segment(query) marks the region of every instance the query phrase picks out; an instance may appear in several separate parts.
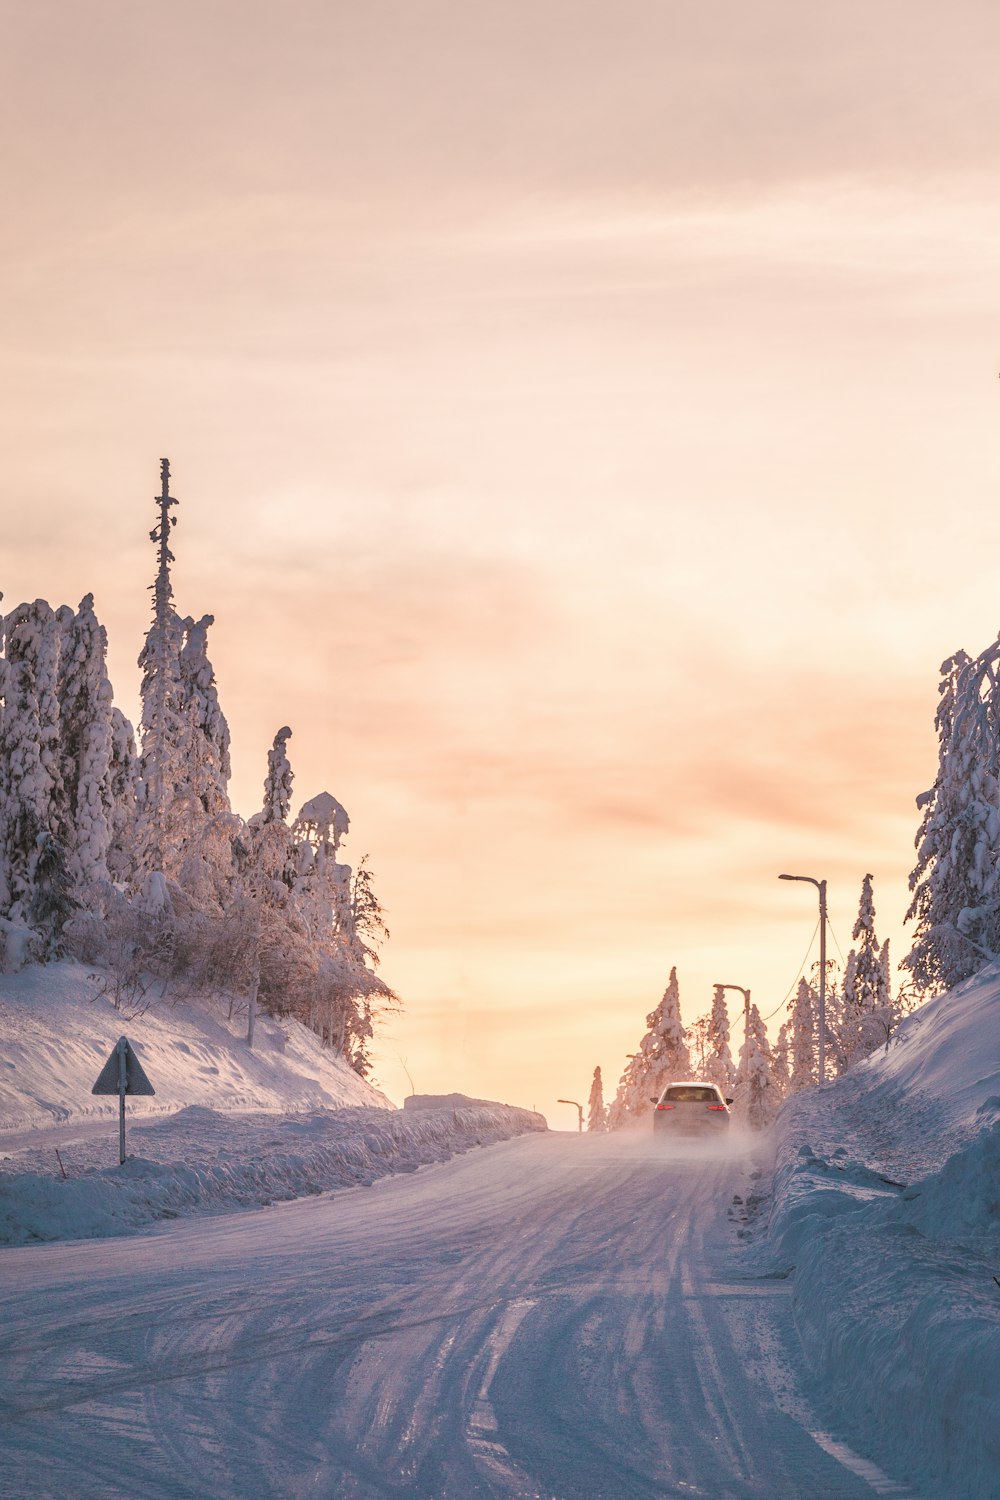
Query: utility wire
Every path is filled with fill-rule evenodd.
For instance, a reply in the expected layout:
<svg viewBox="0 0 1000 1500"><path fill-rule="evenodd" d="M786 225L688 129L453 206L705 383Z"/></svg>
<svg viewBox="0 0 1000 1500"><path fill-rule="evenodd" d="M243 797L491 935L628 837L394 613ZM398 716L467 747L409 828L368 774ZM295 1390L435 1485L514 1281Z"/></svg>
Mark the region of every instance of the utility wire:
<svg viewBox="0 0 1000 1500"><path fill-rule="evenodd" d="M844 954L832 924L828 918L827 922L828 928L833 938L839 954L842 965L846 966L846 962Z"/></svg>
<svg viewBox="0 0 1000 1500"><path fill-rule="evenodd" d="M818 933L820 922L817 918L807 949L797 972L784 998L775 1009L767 1017L763 1018L765 1022L773 1018L786 1006L791 995L804 971L805 966L811 953L813 944Z"/></svg>

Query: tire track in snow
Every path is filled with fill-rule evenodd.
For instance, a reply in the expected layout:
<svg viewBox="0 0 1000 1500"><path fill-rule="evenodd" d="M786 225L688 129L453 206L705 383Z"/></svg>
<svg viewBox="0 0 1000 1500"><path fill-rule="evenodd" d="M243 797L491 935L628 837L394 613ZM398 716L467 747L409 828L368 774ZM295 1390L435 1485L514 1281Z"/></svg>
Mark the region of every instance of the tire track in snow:
<svg viewBox="0 0 1000 1500"><path fill-rule="evenodd" d="M738 1163L671 1160L639 1140L532 1137L365 1191L237 1219L203 1221L140 1240L40 1253L13 1251L8 1265L25 1268L20 1295L8 1301L12 1335L0 1460L18 1500L73 1493L74 1500L247 1500L633 1500L726 1496L726 1500L863 1500L878 1492L875 1473L854 1471L780 1401L748 1353L786 1305L782 1293L739 1295L717 1263L732 1230L717 1224L742 1169ZM119 1465L109 1486L106 1454Z"/></svg>

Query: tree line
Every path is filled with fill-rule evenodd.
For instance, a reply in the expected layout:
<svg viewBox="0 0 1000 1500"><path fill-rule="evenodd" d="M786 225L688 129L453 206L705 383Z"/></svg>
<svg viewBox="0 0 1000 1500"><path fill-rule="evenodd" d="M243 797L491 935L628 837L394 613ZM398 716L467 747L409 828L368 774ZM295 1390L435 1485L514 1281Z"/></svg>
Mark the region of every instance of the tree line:
<svg viewBox="0 0 1000 1500"><path fill-rule="evenodd" d="M878 944L871 874L864 877L851 950L840 973L832 960L826 967L825 1039L835 1074L841 1074L888 1042L902 1017L921 1000L954 988L1000 958L1000 637L974 659L961 650L943 662L935 722L938 736L938 771L933 785L915 799L922 818L916 837L917 861L909 880L911 900L905 917L915 931L912 945L900 966L908 978L893 994L888 941ZM619 1129L651 1112L650 1099L672 1079L690 1077L717 1084L734 1099L734 1113L757 1128L770 1122L782 1100L818 1082L818 964L809 978L801 976L773 1045L757 1007L750 1005L738 1060L733 1059L725 994L717 988L711 1010L686 1028L681 1021L677 976L674 968L660 1004L646 1018L647 1029L625 1069L612 1102L605 1106L600 1068L596 1068L590 1094L588 1124L591 1130Z"/></svg>
<svg viewBox="0 0 1000 1500"><path fill-rule="evenodd" d="M175 521L167 460L162 461L157 523L150 533L157 555L150 626L140 655L142 712L138 736L115 704L106 668L107 638L88 593L77 610L35 599L0 616L0 962L8 972L28 962L74 957L94 967L121 1008L142 1008L154 987L192 994L220 992L247 1009L250 1041L256 1008L301 1019L366 1077L375 1020L398 999L376 972L380 946L388 934L366 857L353 869L339 857L350 818L328 791L311 798L293 815L288 726L279 728L268 753L261 810L245 821L229 801L230 738L206 644L213 617L183 617L174 608L169 540Z"/></svg>

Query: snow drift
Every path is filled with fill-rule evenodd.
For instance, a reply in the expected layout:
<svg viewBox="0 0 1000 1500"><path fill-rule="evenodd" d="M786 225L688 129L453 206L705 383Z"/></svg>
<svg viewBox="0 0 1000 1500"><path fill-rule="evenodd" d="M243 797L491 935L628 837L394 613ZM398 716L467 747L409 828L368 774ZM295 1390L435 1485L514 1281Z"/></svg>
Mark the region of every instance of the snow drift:
<svg viewBox="0 0 1000 1500"><path fill-rule="evenodd" d="M772 1268L794 1271L796 1321L810 1368L863 1443L891 1469L919 1483L929 1475L952 1500L989 1500L1000 1495L1000 1291L992 1276L1000 1271L1000 969L995 968L921 1008L903 1024L893 1044L833 1084L797 1095L784 1107L776 1126L777 1159L767 1245Z"/></svg>
<svg viewBox="0 0 1000 1500"><path fill-rule="evenodd" d="M54 1151L39 1147L29 1158L35 1171L0 1171L0 1245L67 1238L79 1239L134 1232L159 1220L264 1205L340 1188L371 1184L381 1177L449 1159L452 1155L547 1127L541 1115L499 1104L464 1108L424 1108L415 1113L363 1108L315 1112L306 1116L225 1116L199 1106L187 1107L166 1120L133 1128L128 1138L132 1153L122 1167L89 1165L96 1146L89 1141L64 1148L70 1175L62 1179Z"/></svg>

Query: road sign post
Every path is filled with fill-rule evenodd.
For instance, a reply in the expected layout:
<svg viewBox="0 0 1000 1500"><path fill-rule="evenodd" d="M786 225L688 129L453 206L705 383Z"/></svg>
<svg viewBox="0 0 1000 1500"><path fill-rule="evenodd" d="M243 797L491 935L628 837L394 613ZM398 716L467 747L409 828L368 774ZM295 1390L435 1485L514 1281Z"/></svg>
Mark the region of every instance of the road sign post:
<svg viewBox="0 0 1000 1500"><path fill-rule="evenodd" d="M116 1044L92 1089L94 1095L119 1095L119 1134L120 1166L125 1163L125 1094L152 1096L155 1092L126 1037L121 1036Z"/></svg>

